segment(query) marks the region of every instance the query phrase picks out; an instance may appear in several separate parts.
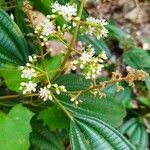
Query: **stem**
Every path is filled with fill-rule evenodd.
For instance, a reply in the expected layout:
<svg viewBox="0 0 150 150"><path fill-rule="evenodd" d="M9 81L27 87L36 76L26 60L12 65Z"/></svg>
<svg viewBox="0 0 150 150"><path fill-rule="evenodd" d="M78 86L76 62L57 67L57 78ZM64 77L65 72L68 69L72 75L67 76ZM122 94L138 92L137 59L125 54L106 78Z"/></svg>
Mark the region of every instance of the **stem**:
<svg viewBox="0 0 150 150"><path fill-rule="evenodd" d="M39 44L41 57L42 63L41 62L42 66L42 68L45 72L44 56L43 51L42 45L41 47L41 42L38 36L36 36L37 42ZM28 18L32 27L34 28L33 19L31 16L30 11L32 10L30 7L31 10L27 10L29 9L25 7L24 10L26 11L24 11Z"/></svg>
<svg viewBox="0 0 150 150"><path fill-rule="evenodd" d="M11 99L16 98L20 98L18 97L22 98L26 98L32 96L38 96L40 94L37 93L33 93L35 94L23 95L25 96L17 95L10 95L4 96L0 96L0 100Z"/></svg>
<svg viewBox="0 0 150 150"><path fill-rule="evenodd" d="M73 116L68 112L70 111L66 111L68 110L61 104L57 98L53 95L54 98L57 105L64 111L71 121L75 121L73 120Z"/></svg>
<svg viewBox="0 0 150 150"><path fill-rule="evenodd" d="M78 91L77 93L77 97L76 95L77 98L82 94L89 91L96 89L98 89L102 88L105 83L105 87L110 84L119 82L124 81L125 81L126 78L120 78L122 79L111 80L102 82L102 84L96 85L96 81L94 81L95 83L94 82L95 85L88 88L84 90ZM75 95L75 92L74 93Z"/></svg>
<svg viewBox="0 0 150 150"><path fill-rule="evenodd" d="M64 69L64 67L67 61L71 54L72 50L72 49L74 46L77 36L78 30L79 30L80 22L78 22L74 32L73 35L70 45L68 48L68 50L67 54L66 54L64 59L61 65L60 70L61 71L58 71L54 77L54 79L53 77L51 81L54 81L56 78L57 80L57 78L61 73ZM77 17L78 16L80 18L81 18L84 5L85 0L82 0L81 3Z"/></svg>

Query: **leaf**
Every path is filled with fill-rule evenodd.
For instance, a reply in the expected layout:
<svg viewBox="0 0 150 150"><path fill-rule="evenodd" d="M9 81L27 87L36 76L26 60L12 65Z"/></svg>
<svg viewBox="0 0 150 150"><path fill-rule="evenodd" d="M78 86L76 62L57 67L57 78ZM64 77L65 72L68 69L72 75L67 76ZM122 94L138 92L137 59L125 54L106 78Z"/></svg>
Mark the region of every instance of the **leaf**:
<svg viewBox="0 0 150 150"><path fill-rule="evenodd" d="M96 55L98 55L100 52L105 51L105 52L107 56L107 57L111 57L111 53L110 50L106 44L103 40L104 39L99 39L99 40L96 38L89 36L83 35L85 36L78 34L78 39L86 43L86 44L90 44L89 43L94 47Z"/></svg>
<svg viewBox="0 0 150 150"><path fill-rule="evenodd" d="M85 77L79 75L73 74L65 74L67 75L63 75L59 77L56 81L57 84L59 85L63 85L68 89L66 90L73 91L78 91L83 90L89 87L90 85L90 80L86 80Z"/></svg>
<svg viewBox="0 0 150 150"><path fill-rule="evenodd" d="M38 119L43 120L45 126L46 124L49 128L50 129L54 130L55 129L64 128L68 128L69 126L69 122L68 118L64 112L59 108L55 105L52 106L46 109L41 111L40 113L39 111Z"/></svg>
<svg viewBox="0 0 150 150"><path fill-rule="evenodd" d="M119 131L123 134L127 136L130 142L134 145L135 145L136 148L140 150L145 150L148 145L148 135L144 126L143 120L142 122L139 118L133 118L129 120L119 128Z"/></svg>
<svg viewBox="0 0 150 150"><path fill-rule="evenodd" d="M26 36L30 33L33 33L34 31L32 27L30 26L29 25L26 21L26 18L28 18L24 12L23 9L23 4L24 0L14 0L14 4L17 6L14 8L15 14L15 21L18 26L22 32L25 36L27 44L28 44L29 50L31 54L38 54L40 50L38 43L36 43L36 37L30 36Z"/></svg>
<svg viewBox="0 0 150 150"><path fill-rule="evenodd" d="M47 71L49 76L49 79L52 79L54 75L55 75L61 64L62 55L57 55L49 59L45 59L44 61L45 71ZM42 68L42 64L38 64L38 67Z"/></svg>
<svg viewBox="0 0 150 150"><path fill-rule="evenodd" d="M145 81L146 85L147 88L150 93L150 77L146 77Z"/></svg>
<svg viewBox="0 0 150 150"><path fill-rule="evenodd" d="M29 146L29 135L31 131L30 122L31 117L32 119L33 113L28 110L20 104L19 104L15 106L14 106L7 115L1 112L0 115L0 144L1 150L28 150Z"/></svg>
<svg viewBox="0 0 150 150"><path fill-rule="evenodd" d="M41 123L34 122L33 128L33 132L32 132L30 137L31 147L32 150L64 150L64 147L60 137L58 133L57 135L57 132L52 132L45 127L40 124Z"/></svg>
<svg viewBox="0 0 150 150"><path fill-rule="evenodd" d="M150 108L150 98L149 98L142 96L137 99L143 104Z"/></svg>
<svg viewBox="0 0 150 150"><path fill-rule="evenodd" d="M0 68L0 77L3 77L4 79L4 81L9 89L13 91L15 91L19 93L21 91L19 90L20 84L23 80L24 81L21 77L21 70L17 69L19 68L11 67L7 68L9 67L5 68Z"/></svg>
<svg viewBox="0 0 150 150"><path fill-rule="evenodd" d="M70 134L71 144L72 150L80 150L78 149L87 150L105 150L103 149L112 150L135 150L135 149L119 132L113 128L102 121L99 120L93 117L90 117L85 115L81 116L75 116L74 121L75 122L71 122Z"/></svg>
<svg viewBox="0 0 150 150"><path fill-rule="evenodd" d="M150 58L150 54L146 51L142 50L144 49L136 48L132 48L134 49L131 49L125 53L124 54L124 61L123 59L124 63L125 63L132 67L136 69L142 69L147 72L150 73L150 60L149 62Z"/></svg>
<svg viewBox="0 0 150 150"><path fill-rule="evenodd" d="M0 66L10 64L19 65L23 65L27 62L29 53L28 49L27 44L21 32L17 26L14 22L10 17L9 15L5 13L1 8L0 11L0 46L0 62L1 60Z"/></svg>
<svg viewBox="0 0 150 150"><path fill-rule="evenodd" d="M53 2L54 4L54 0L35 0L37 1L33 0L30 0L33 4L36 9L37 9L46 15L52 14L51 13L51 7L50 7Z"/></svg>
<svg viewBox="0 0 150 150"><path fill-rule="evenodd" d="M120 85L125 89L118 92L115 91L117 91L116 86L117 85L112 84L108 86L104 89L105 94L106 92L107 97L113 97L117 102L121 102L123 104L127 107L131 105L130 104L133 98L132 90L131 89L128 85L124 83L120 83Z"/></svg>
<svg viewBox="0 0 150 150"><path fill-rule="evenodd" d="M121 48L126 49L132 48L137 46L136 42L135 42L131 36L127 33L125 32L117 26L115 25L110 24L106 26L108 27L107 28L109 32L109 38L110 36L113 40L114 39L118 40Z"/></svg>
<svg viewBox="0 0 150 150"><path fill-rule="evenodd" d="M72 98L68 97L70 96L64 95L57 96L58 98L61 102L69 111L75 115L83 114L86 115L97 118L104 121L114 127L118 127L122 122L124 117L125 117L126 113L125 109L122 104L115 99L115 97L109 96L111 97L101 98L98 95L94 97L93 95L89 93L84 93L86 94L83 94L78 98L82 101L76 109L70 100ZM56 82L57 84L64 85L68 91L79 91L88 88L90 84L89 80L86 80L82 78L82 77L78 75L68 74L69 75L60 76ZM114 116L116 117L111 117Z"/></svg>

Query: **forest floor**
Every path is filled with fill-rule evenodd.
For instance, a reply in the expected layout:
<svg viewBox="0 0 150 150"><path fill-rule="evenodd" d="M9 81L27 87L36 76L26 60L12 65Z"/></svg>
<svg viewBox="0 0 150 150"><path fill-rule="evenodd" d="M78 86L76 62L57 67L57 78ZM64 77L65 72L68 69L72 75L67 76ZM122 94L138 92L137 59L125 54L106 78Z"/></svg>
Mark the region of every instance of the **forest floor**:
<svg viewBox="0 0 150 150"><path fill-rule="evenodd" d="M100 18L104 18L108 20L115 20L122 29L129 33L132 37L138 41L139 46L143 48L144 49L150 49L150 0L87 0L86 6L88 10L88 12L92 15Z"/></svg>

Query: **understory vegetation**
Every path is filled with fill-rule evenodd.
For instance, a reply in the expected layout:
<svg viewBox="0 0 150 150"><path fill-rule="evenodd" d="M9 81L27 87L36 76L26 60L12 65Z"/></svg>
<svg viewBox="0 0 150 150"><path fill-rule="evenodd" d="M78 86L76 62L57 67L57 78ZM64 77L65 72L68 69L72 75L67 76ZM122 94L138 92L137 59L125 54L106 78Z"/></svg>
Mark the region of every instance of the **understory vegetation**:
<svg viewBox="0 0 150 150"><path fill-rule="evenodd" d="M144 50L131 35L121 29L114 20L108 20L90 15L85 6L85 0L5 0L1 0L0 3L0 150L7 150L74 150L144 150L148 149L148 141L150 130L150 54L148 50Z"/></svg>

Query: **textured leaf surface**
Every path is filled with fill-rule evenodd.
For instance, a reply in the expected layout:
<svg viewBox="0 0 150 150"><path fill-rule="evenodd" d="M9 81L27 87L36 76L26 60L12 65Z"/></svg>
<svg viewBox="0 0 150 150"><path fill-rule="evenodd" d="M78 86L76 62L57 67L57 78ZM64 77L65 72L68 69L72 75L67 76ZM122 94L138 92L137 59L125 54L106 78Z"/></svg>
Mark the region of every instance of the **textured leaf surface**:
<svg viewBox="0 0 150 150"><path fill-rule="evenodd" d="M30 139L31 145L31 149L34 150L64 150L64 147L60 137L56 132L52 132L47 128L43 126L39 123L35 122L33 126L33 133L32 131Z"/></svg>
<svg viewBox="0 0 150 150"><path fill-rule="evenodd" d="M136 69L142 69L148 72L149 74L150 72L150 56L149 52L142 49L136 48L138 49L131 49L124 54L124 62L132 67Z"/></svg>
<svg viewBox="0 0 150 150"><path fill-rule="evenodd" d="M77 108L75 108L67 95L63 95L57 96L58 98L62 103L62 104L66 106L66 107L71 113L76 114L83 114L97 118L106 122L111 125L115 127L118 127L122 122L125 115L126 114L125 109L122 104L115 99L116 97L109 96L109 97L104 98L100 98L100 96L95 96L95 97L91 94L89 93L85 93L87 94L83 94L78 98L82 101ZM67 90L72 91L76 91L80 90L85 89L90 86L90 81L85 79L78 75L71 75L67 74L69 75L60 76L60 77L56 82L65 86ZM111 117L114 116L116 117Z"/></svg>
<svg viewBox="0 0 150 150"><path fill-rule="evenodd" d="M109 24L108 26L107 24L107 28L109 32L109 37L118 41L119 41L120 47L124 49L128 49L134 47L136 47L136 43L131 36L120 28L118 26Z"/></svg>
<svg viewBox="0 0 150 150"><path fill-rule="evenodd" d="M77 150L81 149L86 150L135 150L135 149L119 132L113 128L102 121L99 120L92 117L84 116L75 116L75 118L74 122L71 122L71 135L70 133L71 144L72 150Z"/></svg>
<svg viewBox="0 0 150 150"><path fill-rule="evenodd" d="M27 44L21 32L17 26L13 21L8 14L6 14L1 8L0 10L0 59L1 63L0 65L12 64L17 65L24 65L26 62L28 58L29 53L28 50Z"/></svg>
<svg viewBox="0 0 150 150"><path fill-rule="evenodd" d="M53 105L53 106L41 111L38 116L38 119L43 120L45 126L46 124L50 129L54 130L55 129L64 128L68 128L69 126L69 122L68 118L64 112L59 108L55 105Z"/></svg>
<svg viewBox="0 0 150 150"><path fill-rule="evenodd" d="M139 119L137 118L133 118L129 120L119 128L119 130L122 134L126 135L131 143L139 150L145 150L148 145L148 135L145 128L143 122Z"/></svg>
<svg viewBox="0 0 150 150"><path fill-rule="evenodd" d="M30 120L33 115L30 111L23 107L19 104L19 105L14 106L11 110L7 115L1 112L0 115L0 149L3 150L28 150L29 146L29 135L31 131L30 122Z"/></svg>

